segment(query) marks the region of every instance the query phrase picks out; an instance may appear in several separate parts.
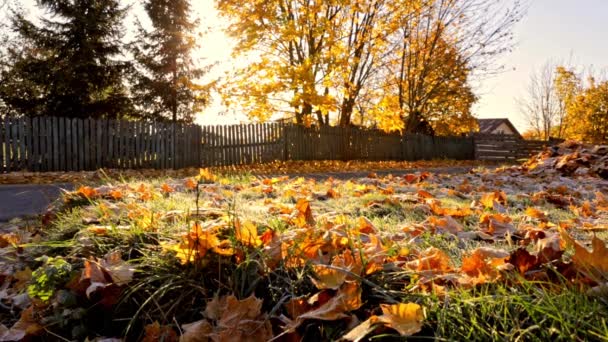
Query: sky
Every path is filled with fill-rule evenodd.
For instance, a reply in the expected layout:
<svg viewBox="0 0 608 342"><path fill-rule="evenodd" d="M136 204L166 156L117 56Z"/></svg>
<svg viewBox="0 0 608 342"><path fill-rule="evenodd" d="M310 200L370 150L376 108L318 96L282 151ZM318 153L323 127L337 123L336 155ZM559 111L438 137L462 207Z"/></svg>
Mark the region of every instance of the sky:
<svg viewBox="0 0 608 342"><path fill-rule="evenodd" d="M508 117L522 133L528 127L518 107L516 99L525 96L530 75L549 61L558 62L564 61L577 66L592 66L597 70L608 68L608 0L532 0L526 16L516 27L514 32L517 43L512 53L502 58L506 69L504 73L485 81L477 91L480 99L473 110L481 118Z"/></svg>
<svg viewBox="0 0 608 342"><path fill-rule="evenodd" d="M474 114L481 118L509 118L522 133L528 127L517 105L517 98L523 97L531 74L549 61L558 62L567 61L576 66L592 66L597 70L608 68L608 17L608 0L531 0L526 16L514 28L515 47L512 52L504 56L501 62L504 66L504 72L483 81L475 90L480 99L474 107ZM204 64L218 62L210 77L220 75L226 70L232 67L230 56L231 44L223 34L221 30L224 24L213 7L213 0L192 0L194 15L200 19L201 25L211 28L204 36L201 42L202 47L198 52ZM246 120L245 115L234 113L219 114L225 111L218 99L196 119L201 123L218 123L225 124L236 123ZM33 0L19 1L29 7ZM127 3L133 3L137 0L128 0Z"/></svg>

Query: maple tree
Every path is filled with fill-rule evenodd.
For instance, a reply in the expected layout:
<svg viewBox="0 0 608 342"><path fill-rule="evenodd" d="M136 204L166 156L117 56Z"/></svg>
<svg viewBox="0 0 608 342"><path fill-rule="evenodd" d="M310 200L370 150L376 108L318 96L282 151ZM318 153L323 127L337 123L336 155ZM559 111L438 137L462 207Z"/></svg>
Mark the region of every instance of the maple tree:
<svg viewBox="0 0 608 342"><path fill-rule="evenodd" d="M528 136L541 139L547 139L551 137L580 140L598 143L607 141L608 126L606 123L608 100L606 93L608 89L608 81L598 80L591 74L583 82L583 76L572 67L547 63L544 67L532 75L526 98L520 100L520 104L530 126Z"/></svg>
<svg viewBox="0 0 608 342"><path fill-rule="evenodd" d="M231 0L221 0L217 5L220 13L232 22L227 32L237 40L235 54L255 61L234 72L224 86L223 95L226 103L241 106L254 118L266 120L276 114L285 113L297 123L303 125L336 123L344 127L356 123L377 125L388 130L404 128L408 131L420 131L419 125L423 119L441 134L469 131L474 122L469 109L476 99L468 83L471 71L485 69L494 57L503 52L513 23L521 16L517 6L502 17L499 13L499 7L493 1L479 0L394 1L382 0L316 1L303 0L258 2L245 4Z"/></svg>

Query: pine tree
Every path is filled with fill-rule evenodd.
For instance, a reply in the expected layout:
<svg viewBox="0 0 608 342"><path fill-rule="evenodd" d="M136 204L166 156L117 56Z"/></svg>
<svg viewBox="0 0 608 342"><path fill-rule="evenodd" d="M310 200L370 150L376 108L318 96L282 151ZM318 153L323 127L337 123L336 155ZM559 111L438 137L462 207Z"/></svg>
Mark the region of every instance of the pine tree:
<svg viewBox="0 0 608 342"><path fill-rule="evenodd" d="M119 60L122 50L122 21L125 15L125 9L120 6L118 0L38 0L37 5L47 13L40 20L40 24L36 24L21 13L14 13L12 17L12 29L18 36L8 51L10 66L2 70L2 82L0 88L0 96L7 106L17 113L27 115L49 115L73 117L99 117L116 118L132 115L131 105L123 83L124 75L130 64Z"/></svg>
<svg viewBox="0 0 608 342"><path fill-rule="evenodd" d="M196 66L191 54L196 45L194 33L198 22L189 19L190 5L189 0L147 0L144 5L145 10L151 22L151 30L146 30L140 23L138 39L134 45L133 52L135 58L137 71L136 83L133 88L136 103L147 117L170 119L174 121L192 122L195 113L208 103L208 90L196 81L204 75L204 70Z"/></svg>

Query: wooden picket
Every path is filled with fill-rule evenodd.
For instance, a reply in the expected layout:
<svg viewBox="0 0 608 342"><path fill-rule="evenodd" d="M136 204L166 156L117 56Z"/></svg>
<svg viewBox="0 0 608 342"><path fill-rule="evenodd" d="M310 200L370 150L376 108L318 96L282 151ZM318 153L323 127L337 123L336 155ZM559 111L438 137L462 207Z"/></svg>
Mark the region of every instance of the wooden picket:
<svg viewBox="0 0 608 342"><path fill-rule="evenodd" d="M448 159L475 159L510 160L526 157L548 146L547 142L518 140L507 136L439 137L411 134L387 133L376 130L356 127L332 127L328 126L307 128L300 126L278 123L255 123L239 125L202 126L191 124L164 122L130 121L54 117L12 118L0 118L0 173L25 170L38 172L94 170L101 168L155 168L159 169L253 164L270 162L276 160L391 160Z"/></svg>

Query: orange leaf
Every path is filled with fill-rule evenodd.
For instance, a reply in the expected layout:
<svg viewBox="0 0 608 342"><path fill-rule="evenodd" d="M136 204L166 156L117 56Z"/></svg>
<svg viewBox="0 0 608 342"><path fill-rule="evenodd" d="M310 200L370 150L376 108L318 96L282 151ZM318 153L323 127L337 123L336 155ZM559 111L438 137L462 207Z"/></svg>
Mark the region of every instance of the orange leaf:
<svg viewBox="0 0 608 342"><path fill-rule="evenodd" d="M340 194L335 190L332 188L327 191L326 196L329 198L335 199L340 198Z"/></svg>
<svg viewBox="0 0 608 342"><path fill-rule="evenodd" d="M434 247L430 247L421 253L418 259L406 263L406 267L413 270L418 271L428 271L440 273L443 273L452 271L451 262L450 258L446 253Z"/></svg>
<svg viewBox="0 0 608 342"><path fill-rule="evenodd" d="M536 208L532 207L528 207L525 212L525 215L542 221L546 221L547 219L547 217L545 213Z"/></svg>
<svg viewBox="0 0 608 342"><path fill-rule="evenodd" d="M338 289L345 281L348 274L345 270L343 271L333 267L329 267L325 265L313 265L312 267L316 278L311 278L311 280L316 287L321 290L326 289Z"/></svg>
<svg viewBox="0 0 608 342"><path fill-rule="evenodd" d="M109 195L115 200L121 200L123 197L123 195L121 191L117 189L114 189L110 191Z"/></svg>
<svg viewBox="0 0 608 342"><path fill-rule="evenodd" d="M505 264L506 259L510 254L504 251L483 247L481 247L474 250L470 256L464 256L462 259L461 271L472 277L477 277L477 281L482 283L487 281L494 280L499 276L499 271L511 268L514 266L513 265Z"/></svg>
<svg viewBox="0 0 608 342"><path fill-rule="evenodd" d="M155 321L154 323L146 325L144 328L144 336L141 342L158 342L162 341L171 342L176 342L179 340L177 335L173 329L169 326L164 325L160 325L158 321Z"/></svg>
<svg viewBox="0 0 608 342"><path fill-rule="evenodd" d="M486 193L481 197L480 202L485 208L492 209L494 208L494 202L496 202L500 204L505 205L507 204L507 198L506 194L502 191L496 191L492 193Z"/></svg>
<svg viewBox="0 0 608 342"><path fill-rule="evenodd" d="M208 303L205 309L204 314L208 319L216 321L213 332L208 335L214 340L223 341L267 341L273 338L271 325L265 314L261 312L263 300L257 298L253 295L242 300L238 300L234 295L230 295L219 298L216 297Z"/></svg>
<svg viewBox="0 0 608 342"><path fill-rule="evenodd" d="M183 334L180 338L180 342L206 342L210 340L209 335L213 334L213 326L205 319L191 323L182 325Z"/></svg>
<svg viewBox="0 0 608 342"><path fill-rule="evenodd" d="M165 183L164 182L161 186L161 191L165 194L169 194L175 191L174 188Z"/></svg>
<svg viewBox="0 0 608 342"><path fill-rule="evenodd" d="M203 181L207 183L212 183L216 181L217 180L217 176L212 173L208 168L202 168L199 170L199 174L197 177L198 180Z"/></svg>
<svg viewBox="0 0 608 342"><path fill-rule="evenodd" d="M495 214L483 214L480 218L480 224L487 227L483 232L496 236L502 236L506 234L515 232L515 227L511 223L511 218L507 216L502 214L497 213Z"/></svg>
<svg viewBox="0 0 608 342"><path fill-rule="evenodd" d="M399 332L403 336L409 336L420 331L422 326L423 316L422 308L418 304L412 303L401 303L399 304L391 305L381 304L383 315L379 317L380 322Z"/></svg>
<svg viewBox="0 0 608 342"><path fill-rule="evenodd" d="M435 197L430 193L424 190L420 189L417 192L418 196L423 199L431 199Z"/></svg>
<svg viewBox="0 0 608 342"><path fill-rule="evenodd" d="M592 238L592 250L591 252L581 245L563 230L560 229L561 236L566 242L570 246L574 247L575 252L572 258L575 265L578 266L582 273L587 275L594 280L608 281L608 249L603 241L595 236Z"/></svg>
<svg viewBox="0 0 608 342"><path fill-rule="evenodd" d="M242 223L237 220L235 226L235 235L236 239L244 245L252 247L256 247L261 245L262 241L258 237L257 226L250 221L246 221Z"/></svg>
<svg viewBox="0 0 608 342"><path fill-rule="evenodd" d="M315 221L313 216L309 201L303 198L298 200L295 207L297 211L297 215L295 221L299 227L303 227L307 225L314 225Z"/></svg>
<svg viewBox="0 0 608 342"><path fill-rule="evenodd" d="M316 309L307 312L295 318L295 320L288 320L285 331L293 331L307 319L330 321L337 320L343 318L348 317L347 312L355 310L361 307L362 303L361 298L361 289L359 285L353 282L351 283L347 282L342 285L334 297Z"/></svg>
<svg viewBox="0 0 608 342"><path fill-rule="evenodd" d="M20 319L8 330L4 325L0 324L0 341L20 341L24 340L28 336L39 335L43 331L44 327L38 323L34 316L34 308L35 307L31 306L21 312Z"/></svg>
<svg viewBox="0 0 608 342"><path fill-rule="evenodd" d="M428 223L436 229L439 229L443 231L448 232L455 235L459 232L463 231L463 226L460 224L450 216L445 216L440 218L432 216L427 219Z"/></svg>
<svg viewBox="0 0 608 342"><path fill-rule="evenodd" d="M405 181L410 184L414 183L419 181L419 177L417 175L413 174L406 174L404 177Z"/></svg>
<svg viewBox="0 0 608 342"><path fill-rule="evenodd" d="M377 231L376 227L373 224L370 220L365 217L362 216L358 218L357 224L357 228L359 232L366 234L376 233Z"/></svg>
<svg viewBox="0 0 608 342"><path fill-rule="evenodd" d="M88 199L92 199L98 196L98 194L97 190L88 186L81 186L77 191L78 194Z"/></svg>
<svg viewBox="0 0 608 342"><path fill-rule="evenodd" d="M422 327L422 322L424 318L422 309L418 304L412 303L401 303L393 305L381 304L383 315L379 316L373 315L367 320L363 322L343 336L341 340L352 341L360 341L368 334L373 331L378 324L382 324L399 332L401 336L409 336L420 331Z"/></svg>
<svg viewBox="0 0 608 342"><path fill-rule="evenodd" d="M191 190L195 190L197 187L197 182L192 178L188 178L185 182L185 187Z"/></svg>

